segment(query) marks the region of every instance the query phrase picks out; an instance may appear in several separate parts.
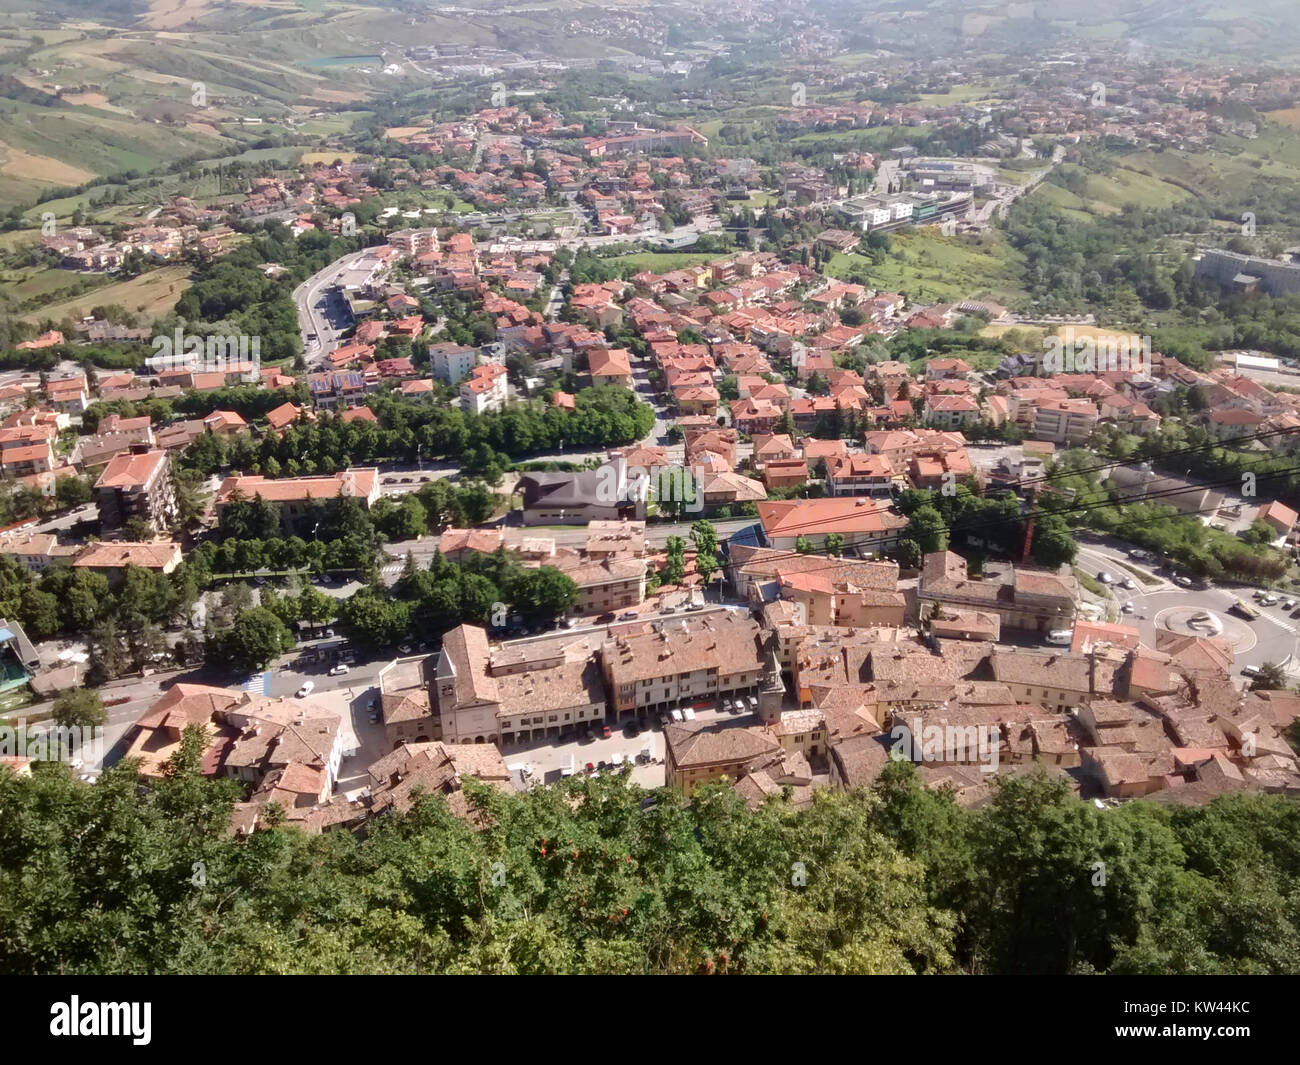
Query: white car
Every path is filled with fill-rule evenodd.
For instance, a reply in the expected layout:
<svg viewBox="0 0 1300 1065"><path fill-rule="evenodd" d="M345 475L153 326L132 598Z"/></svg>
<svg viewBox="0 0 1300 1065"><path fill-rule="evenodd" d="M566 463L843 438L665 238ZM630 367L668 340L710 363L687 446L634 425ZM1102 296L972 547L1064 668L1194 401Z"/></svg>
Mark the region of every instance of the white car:
<svg viewBox="0 0 1300 1065"><path fill-rule="evenodd" d="M1127 577L1122 581L1124 588L1131 590L1136 590L1136 584L1132 577Z"/></svg>
<svg viewBox="0 0 1300 1065"><path fill-rule="evenodd" d="M695 720L696 716L694 709L689 707L687 707L682 709L682 714L685 720Z"/></svg>
<svg viewBox="0 0 1300 1065"><path fill-rule="evenodd" d="M1073 634L1073 630L1055 630L1049 632L1046 638L1047 643L1060 646L1068 646L1072 643Z"/></svg>
<svg viewBox="0 0 1300 1065"><path fill-rule="evenodd" d="M306 682L297 690L296 695L297 698L306 698L315 688L314 682L310 680Z"/></svg>
<svg viewBox="0 0 1300 1065"><path fill-rule="evenodd" d="M329 671L329 676L339 676L348 674L350 670L349 666L345 664L338 664Z"/></svg>
<svg viewBox="0 0 1300 1065"><path fill-rule="evenodd" d="M1114 583L1114 577L1108 572L1102 571L1098 573L1098 579L1102 584L1109 585Z"/></svg>
<svg viewBox="0 0 1300 1065"><path fill-rule="evenodd" d="M1121 609L1123 613L1132 613L1135 609L1134 605L1132 601L1125 601L1122 606Z"/></svg>

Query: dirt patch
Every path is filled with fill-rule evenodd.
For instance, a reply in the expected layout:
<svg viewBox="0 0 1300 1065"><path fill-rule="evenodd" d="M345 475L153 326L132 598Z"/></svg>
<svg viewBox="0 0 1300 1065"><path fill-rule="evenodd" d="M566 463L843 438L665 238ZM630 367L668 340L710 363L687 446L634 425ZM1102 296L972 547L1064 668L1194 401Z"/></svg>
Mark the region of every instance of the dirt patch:
<svg viewBox="0 0 1300 1065"><path fill-rule="evenodd" d="M75 298L50 304L23 317L32 320L48 317L59 320L65 317L85 317L95 305L116 303L131 311L155 317L170 311L190 283L190 267L179 265L163 267L127 281L111 284Z"/></svg>
<svg viewBox="0 0 1300 1065"><path fill-rule="evenodd" d="M328 151L303 152L300 162L306 165L311 165L319 163L329 165L339 158L345 162L350 162L356 158L358 153L343 151L332 152Z"/></svg>
<svg viewBox="0 0 1300 1065"><path fill-rule="evenodd" d="M59 186L78 186L97 176L91 172L47 156L33 154L11 146L0 143L0 153L5 157L0 166L0 172L16 177Z"/></svg>

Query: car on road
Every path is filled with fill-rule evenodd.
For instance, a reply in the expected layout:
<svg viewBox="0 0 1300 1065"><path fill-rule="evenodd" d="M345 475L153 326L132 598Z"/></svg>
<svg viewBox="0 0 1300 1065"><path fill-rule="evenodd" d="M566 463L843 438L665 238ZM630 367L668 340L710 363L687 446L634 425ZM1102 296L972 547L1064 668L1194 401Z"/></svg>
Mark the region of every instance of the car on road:
<svg viewBox="0 0 1300 1065"><path fill-rule="evenodd" d="M1270 593L1263 596L1260 601L1263 605L1270 606L1278 604L1278 597Z"/></svg>
<svg viewBox="0 0 1300 1065"><path fill-rule="evenodd" d="M399 646L399 652L403 655L410 655L412 652L412 648L410 644L403 644Z"/></svg>
<svg viewBox="0 0 1300 1065"><path fill-rule="evenodd" d="M616 619L614 613L604 613L597 616L595 620L597 624L607 624L615 621Z"/></svg>
<svg viewBox="0 0 1300 1065"><path fill-rule="evenodd" d="M1121 608L1123 613L1133 613L1135 609L1134 603L1130 600L1124 602Z"/></svg>
<svg viewBox="0 0 1300 1065"><path fill-rule="evenodd" d="M1136 584L1132 577L1125 577L1122 582L1124 588L1130 590L1136 590Z"/></svg>
<svg viewBox="0 0 1300 1065"><path fill-rule="evenodd" d="M638 616L637 611L625 611L617 616L616 621L626 621L635 620Z"/></svg>
<svg viewBox="0 0 1300 1065"><path fill-rule="evenodd" d="M1259 676L1262 674L1262 670L1258 667L1251 665L1246 665L1241 670L1241 674L1245 676L1254 678Z"/></svg>
<svg viewBox="0 0 1300 1065"><path fill-rule="evenodd" d="M1114 579L1113 575L1106 571L1100 571L1097 576L1097 578L1102 584L1107 585L1114 583Z"/></svg>
<svg viewBox="0 0 1300 1065"><path fill-rule="evenodd" d="M315 686L314 681L307 681L297 690L296 695L297 698L306 698L313 691Z"/></svg>
<svg viewBox="0 0 1300 1065"><path fill-rule="evenodd" d="M1194 583L1190 578L1184 575L1178 575L1173 578L1175 583L1182 587L1192 587Z"/></svg>
<svg viewBox="0 0 1300 1065"><path fill-rule="evenodd" d="M346 675L350 672L350 668L348 665L340 663L329 670L329 675L330 677Z"/></svg>
<svg viewBox="0 0 1300 1065"><path fill-rule="evenodd" d="M1282 603L1282 608L1289 611L1294 609L1297 605L1297 601L1293 598L1289 598Z"/></svg>

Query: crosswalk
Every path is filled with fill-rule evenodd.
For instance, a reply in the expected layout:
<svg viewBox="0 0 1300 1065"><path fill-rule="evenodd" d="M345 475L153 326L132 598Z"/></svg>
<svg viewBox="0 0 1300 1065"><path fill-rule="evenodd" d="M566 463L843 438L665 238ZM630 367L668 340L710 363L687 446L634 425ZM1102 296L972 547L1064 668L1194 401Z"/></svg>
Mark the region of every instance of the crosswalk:
<svg viewBox="0 0 1300 1065"><path fill-rule="evenodd" d="M269 670L259 674L253 674L240 684L243 691L270 697L272 674Z"/></svg>

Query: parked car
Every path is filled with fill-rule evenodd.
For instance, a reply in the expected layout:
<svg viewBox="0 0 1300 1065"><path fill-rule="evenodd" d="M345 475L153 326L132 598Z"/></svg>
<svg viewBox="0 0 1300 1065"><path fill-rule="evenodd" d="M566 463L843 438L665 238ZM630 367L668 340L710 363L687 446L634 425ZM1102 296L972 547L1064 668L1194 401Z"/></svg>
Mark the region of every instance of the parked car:
<svg viewBox="0 0 1300 1065"><path fill-rule="evenodd" d="M1135 607L1132 601L1125 601L1120 609L1124 613L1134 613Z"/></svg>
<svg viewBox="0 0 1300 1065"><path fill-rule="evenodd" d="M345 675L350 672L350 668L347 664L340 663L329 670L329 676L333 677Z"/></svg>
<svg viewBox="0 0 1300 1065"><path fill-rule="evenodd" d="M1046 639L1047 643L1058 646L1068 646L1072 643L1073 635L1072 630L1053 630L1048 633Z"/></svg>
<svg viewBox="0 0 1300 1065"><path fill-rule="evenodd" d="M607 739L612 737L612 731L609 725L603 725L601 728L601 737Z"/></svg>
<svg viewBox="0 0 1300 1065"><path fill-rule="evenodd" d="M1192 587L1194 583L1190 578L1184 575L1179 575L1174 577L1174 582L1182 587Z"/></svg>
<svg viewBox="0 0 1300 1065"><path fill-rule="evenodd" d="M1132 577L1125 577L1122 583L1124 588L1131 590L1136 590L1136 584Z"/></svg>
<svg viewBox="0 0 1300 1065"><path fill-rule="evenodd" d="M1297 603L1295 599L1287 599L1282 604L1283 609L1288 611L1292 610L1296 607Z"/></svg>
<svg viewBox="0 0 1300 1065"><path fill-rule="evenodd" d="M1108 571L1100 571L1097 576L1097 578L1102 584L1109 585L1114 582L1114 577Z"/></svg>
<svg viewBox="0 0 1300 1065"><path fill-rule="evenodd" d="M307 681L297 690L296 695L297 698L305 698L315 689L314 681Z"/></svg>
<svg viewBox="0 0 1300 1065"><path fill-rule="evenodd" d="M674 709L670 712L672 721L680 723L684 720L683 714L680 709Z"/></svg>
<svg viewBox="0 0 1300 1065"><path fill-rule="evenodd" d="M380 718L378 710L373 709L369 711L368 717L371 723L378 723Z"/></svg>
<svg viewBox="0 0 1300 1065"><path fill-rule="evenodd" d="M690 707L687 707L682 709L682 714L686 721L695 720L696 716L694 709Z"/></svg>
<svg viewBox="0 0 1300 1065"><path fill-rule="evenodd" d="M626 621L635 620L638 616L637 611L625 611L617 616L617 621Z"/></svg>
<svg viewBox="0 0 1300 1065"><path fill-rule="evenodd" d="M1261 675L1262 671L1260 668L1252 665L1248 665L1243 667L1241 671L1242 675L1253 678Z"/></svg>
<svg viewBox="0 0 1300 1065"><path fill-rule="evenodd" d="M759 702L756 696L748 696L748 702L750 711L757 712L759 708Z"/></svg>

